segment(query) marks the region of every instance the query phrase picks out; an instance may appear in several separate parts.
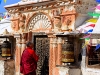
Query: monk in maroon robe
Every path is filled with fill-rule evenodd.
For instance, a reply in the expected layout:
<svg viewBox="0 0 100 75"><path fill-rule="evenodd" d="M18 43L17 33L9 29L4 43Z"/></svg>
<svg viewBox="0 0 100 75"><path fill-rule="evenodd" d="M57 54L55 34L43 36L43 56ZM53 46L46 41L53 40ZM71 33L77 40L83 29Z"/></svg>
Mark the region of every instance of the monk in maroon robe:
<svg viewBox="0 0 100 75"><path fill-rule="evenodd" d="M29 42L26 44L27 48L23 51L21 58L20 67L20 72L24 74L25 75L36 75L37 64L38 58L38 57L35 52L32 48L33 48L33 43Z"/></svg>

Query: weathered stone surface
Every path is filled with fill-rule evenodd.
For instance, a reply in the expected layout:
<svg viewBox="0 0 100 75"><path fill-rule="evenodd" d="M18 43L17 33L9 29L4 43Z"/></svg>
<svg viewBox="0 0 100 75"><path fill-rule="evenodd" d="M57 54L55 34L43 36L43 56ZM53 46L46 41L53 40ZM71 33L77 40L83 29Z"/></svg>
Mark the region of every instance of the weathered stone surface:
<svg viewBox="0 0 100 75"><path fill-rule="evenodd" d="M4 61L0 60L0 75L4 75Z"/></svg>
<svg viewBox="0 0 100 75"><path fill-rule="evenodd" d="M15 67L14 60L7 60L6 62L5 60L4 67L4 75L14 75L15 71ZM0 75L1 75L1 74L0 73Z"/></svg>

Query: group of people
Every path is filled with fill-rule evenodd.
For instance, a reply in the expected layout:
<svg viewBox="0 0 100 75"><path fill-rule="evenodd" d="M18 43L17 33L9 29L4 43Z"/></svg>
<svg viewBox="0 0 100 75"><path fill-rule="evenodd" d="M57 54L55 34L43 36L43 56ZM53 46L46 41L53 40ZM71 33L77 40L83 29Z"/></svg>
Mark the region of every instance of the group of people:
<svg viewBox="0 0 100 75"><path fill-rule="evenodd" d="M20 72L24 75L36 75L37 64L39 57L38 56L33 49L33 43L29 41L29 42L26 43L26 48L23 52L21 57L20 66Z"/></svg>

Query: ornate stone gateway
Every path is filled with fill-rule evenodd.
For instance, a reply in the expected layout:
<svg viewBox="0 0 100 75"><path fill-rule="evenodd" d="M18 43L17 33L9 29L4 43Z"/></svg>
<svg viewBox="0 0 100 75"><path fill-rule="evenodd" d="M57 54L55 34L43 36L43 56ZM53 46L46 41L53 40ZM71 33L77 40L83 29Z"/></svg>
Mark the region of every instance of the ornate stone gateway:
<svg viewBox="0 0 100 75"><path fill-rule="evenodd" d="M46 35L35 35L34 38L35 47L34 47L36 51L36 52L39 56L39 60L37 64L37 72L36 70L37 74L35 75L49 75L49 62L48 64L49 60L49 40Z"/></svg>

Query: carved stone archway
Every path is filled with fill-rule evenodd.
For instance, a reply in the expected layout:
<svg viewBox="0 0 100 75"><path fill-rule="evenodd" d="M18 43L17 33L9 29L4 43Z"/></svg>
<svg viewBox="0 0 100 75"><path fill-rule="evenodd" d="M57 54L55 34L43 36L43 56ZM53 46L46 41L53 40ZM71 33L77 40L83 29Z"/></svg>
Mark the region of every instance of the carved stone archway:
<svg viewBox="0 0 100 75"><path fill-rule="evenodd" d="M34 31L38 32L36 31L43 32L47 30L51 29L52 25L53 25L52 22L51 18L47 13L43 12L36 12L38 13L34 13L32 16L32 18L31 16L26 25L27 28L26 29L28 32L33 31L34 33Z"/></svg>

